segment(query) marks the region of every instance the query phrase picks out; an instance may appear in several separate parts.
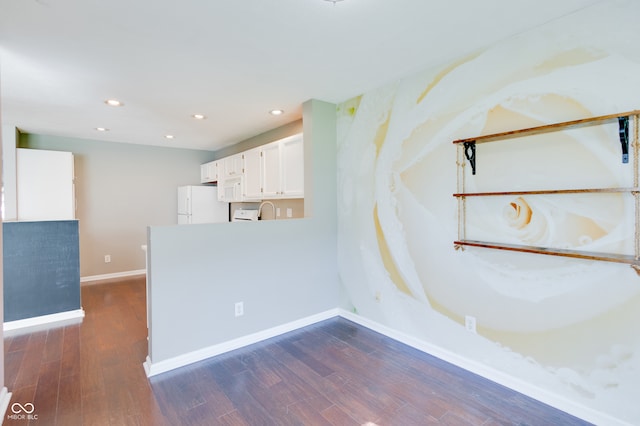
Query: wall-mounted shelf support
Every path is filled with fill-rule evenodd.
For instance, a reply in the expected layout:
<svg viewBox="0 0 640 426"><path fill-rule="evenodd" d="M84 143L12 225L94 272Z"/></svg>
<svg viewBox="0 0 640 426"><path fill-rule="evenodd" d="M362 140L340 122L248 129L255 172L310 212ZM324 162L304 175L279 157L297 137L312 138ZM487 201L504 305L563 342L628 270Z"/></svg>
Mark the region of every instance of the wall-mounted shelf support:
<svg viewBox="0 0 640 426"><path fill-rule="evenodd" d="M452 195L457 198L458 210L458 238L454 243L455 250L463 250L468 246L511 251L531 253L628 264L640 275L640 110L600 116L486 135L452 141L458 146L456 163L458 167L457 180L457 192ZM609 253L600 253L513 244L470 240L466 240L466 198L471 197L559 194L580 194L583 193L629 193L634 197L635 209L635 222L634 255ZM629 163L629 148L633 148L633 186L626 188L549 189L533 190L523 190L469 193L465 191L465 157L472 167L472 174L476 175L476 144L540 134L617 121L619 126L619 136L622 154L622 163ZM632 116L634 133L630 144L629 121Z"/></svg>
<svg viewBox="0 0 640 426"><path fill-rule="evenodd" d="M569 129L600 124L613 121L617 119L620 126L619 135L623 153L623 163L628 163L629 135L629 116L640 116L640 110L600 116L528 128L486 135L478 136L471 138L461 139L453 141L454 144L463 144L466 157L472 165L472 172L475 176L475 145L481 143L492 142L512 138L558 131L564 129Z"/></svg>
<svg viewBox="0 0 640 426"><path fill-rule="evenodd" d="M469 162L471 166L472 170L472 175L476 175L476 145L475 141L467 141L469 142L464 142L464 153L466 158Z"/></svg>
<svg viewBox="0 0 640 426"><path fill-rule="evenodd" d="M618 117L619 127L619 135L622 151L622 163L629 163L629 156L628 152L629 148L629 116Z"/></svg>
<svg viewBox="0 0 640 426"><path fill-rule="evenodd" d="M459 249L465 246L479 247L509 251L513 251L538 254L566 257L581 259L594 260L627 264L631 265L637 273L640 266L640 261L632 255L594 252L586 252L578 250L556 249L551 248L489 242L469 240L459 240L454 242L454 248Z"/></svg>
<svg viewBox="0 0 640 426"><path fill-rule="evenodd" d="M634 195L640 192L640 187L629 187L625 188L598 188L576 189L563 189L545 190L513 191L488 192L468 193L454 193L453 197L471 197L494 196L534 195L551 194L570 194L593 193L630 193Z"/></svg>

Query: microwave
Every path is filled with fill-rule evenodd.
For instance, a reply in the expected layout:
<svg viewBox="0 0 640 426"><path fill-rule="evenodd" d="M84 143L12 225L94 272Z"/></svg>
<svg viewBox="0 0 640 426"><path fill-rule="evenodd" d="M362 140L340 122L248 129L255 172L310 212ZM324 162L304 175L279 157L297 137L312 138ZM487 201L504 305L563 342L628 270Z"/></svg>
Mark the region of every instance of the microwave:
<svg viewBox="0 0 640 426"><path fill-rule="evenodd" d="M233 177L235 178L226 179L222 186L222 190L219 189L219 195L220 201L229 202L237 202L242 201L242 177Z"/></svg>

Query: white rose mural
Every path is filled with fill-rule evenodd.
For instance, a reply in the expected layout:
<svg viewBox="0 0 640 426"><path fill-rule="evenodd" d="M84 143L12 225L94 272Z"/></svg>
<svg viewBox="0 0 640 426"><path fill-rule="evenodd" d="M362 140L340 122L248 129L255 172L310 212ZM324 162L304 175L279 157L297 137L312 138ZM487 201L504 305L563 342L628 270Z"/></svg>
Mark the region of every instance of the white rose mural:
<svg viewBox="0 0 640 426"><path fill-rule="evenodd" d="M640 108L640 46L620 46L620 39L640 39L629 10L640 15L640 5L629 1L609 3L503 43L441 69L429 71L372 92L338 106L339 171L339 229L340 273L358 313L523 379L595 409L640 424L640 408L633 402L640 391L640 276L628 265L477 248L456 251L452 242L458 238L460 213L465 218L464 233L467 239L596 252L635 254L635 196L626 193L533 194L467 197L461 211L453 194L459 191L461 177L453 140ZM464 192L477 192L630 187L634 185L633 161L622 165L617 123L476 145L477 175L473 175L465 160ZM464 332L463 316L476 316L481 338ZM612 26L621 29L615 36L605 31ZM382 303L373 299L375 293L382 293Z"/></svg>

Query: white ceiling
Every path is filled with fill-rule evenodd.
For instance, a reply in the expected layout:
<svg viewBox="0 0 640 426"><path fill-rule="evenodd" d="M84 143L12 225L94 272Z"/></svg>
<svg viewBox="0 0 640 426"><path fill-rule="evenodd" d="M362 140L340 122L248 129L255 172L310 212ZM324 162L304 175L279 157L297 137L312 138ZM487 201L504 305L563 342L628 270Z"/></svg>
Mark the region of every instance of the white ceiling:
<svg viewBox="0 0 640 426"><path fill-rule="evenodd" d="M338 103L428 67L432 67L604 0L445 0L345 0L334 3L315 0L0 0L0 90L3 125L15 126L25 132L120 142L215 150L300 118L302 103L312 98ZM105 106L104 99L117 98L126 105L118 108ZM274 117L267 113L276 107L286 110L284 116ZM205 114L208 119L199 121L189 117L195 113ZM96 132L95 127L108 127L108 132ZM165 134L175 134L174 140L164 139Z"/></svg>

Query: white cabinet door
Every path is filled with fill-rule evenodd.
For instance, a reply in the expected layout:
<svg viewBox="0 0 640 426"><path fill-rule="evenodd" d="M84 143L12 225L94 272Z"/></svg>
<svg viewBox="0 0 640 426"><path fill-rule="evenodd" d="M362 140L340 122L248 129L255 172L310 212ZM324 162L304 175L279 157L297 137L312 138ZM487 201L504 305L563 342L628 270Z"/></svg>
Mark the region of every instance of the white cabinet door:
<svg viewBox="0 0 640 426"><path fill-rule="evenodd" d="M293 198L304 198L304 148L302 134L297 134L241 153L229 156L202 166L201 173L202 183L217 181L219 190L218 195L218 200L227 202L242 201L260 201L264 199ZM204 169L209 164L209 169ZM203 180L212 179L213 175L215 180Z"/></svg>
<svg viewBox="0 0 640 426"><path fill-rule="evenodd" d="M240 153L221 159L224 164L224 177L225 179L237 177L242 175L243 171L243 165L242 154Z"/></svg>
<svg viewBox="0 0 640 426"><path fill-rule="evenodd" d="M243 152L244 169L243 184L243 201L259 201L262 199L261 170L261 159L262 149L259 147Z"/></svg>
<svg viewBox="0 0 640 426"><path fill-rule="evenodd" d="M262 177L263 199L269 199L278 198L280 195L280 151L279 142L276 141L262 146Z"/></svg>
<svg viewBox="0 0 640 426"><path fill-rule="evenodd" d="M304 195L304 154L302 133L263 146L263 160L262 164L263 170L262 174L263 178L263 199L292 198L302 198Z"/></svg>
<svg viewBox="0 0 640 426"><path fill-rule="evenodd" d="M304 148L302 134L289 138L285 139L280 142L281 161L281 196L288 198L300 198L304 196Z"/></svg>
<svg viewBox="0 0 640 426"><path fill-rule="evenodd" d="M201 176L200 183L209 183L218 181L217 170L217 162L213 161L201 165Z"/></svg>

